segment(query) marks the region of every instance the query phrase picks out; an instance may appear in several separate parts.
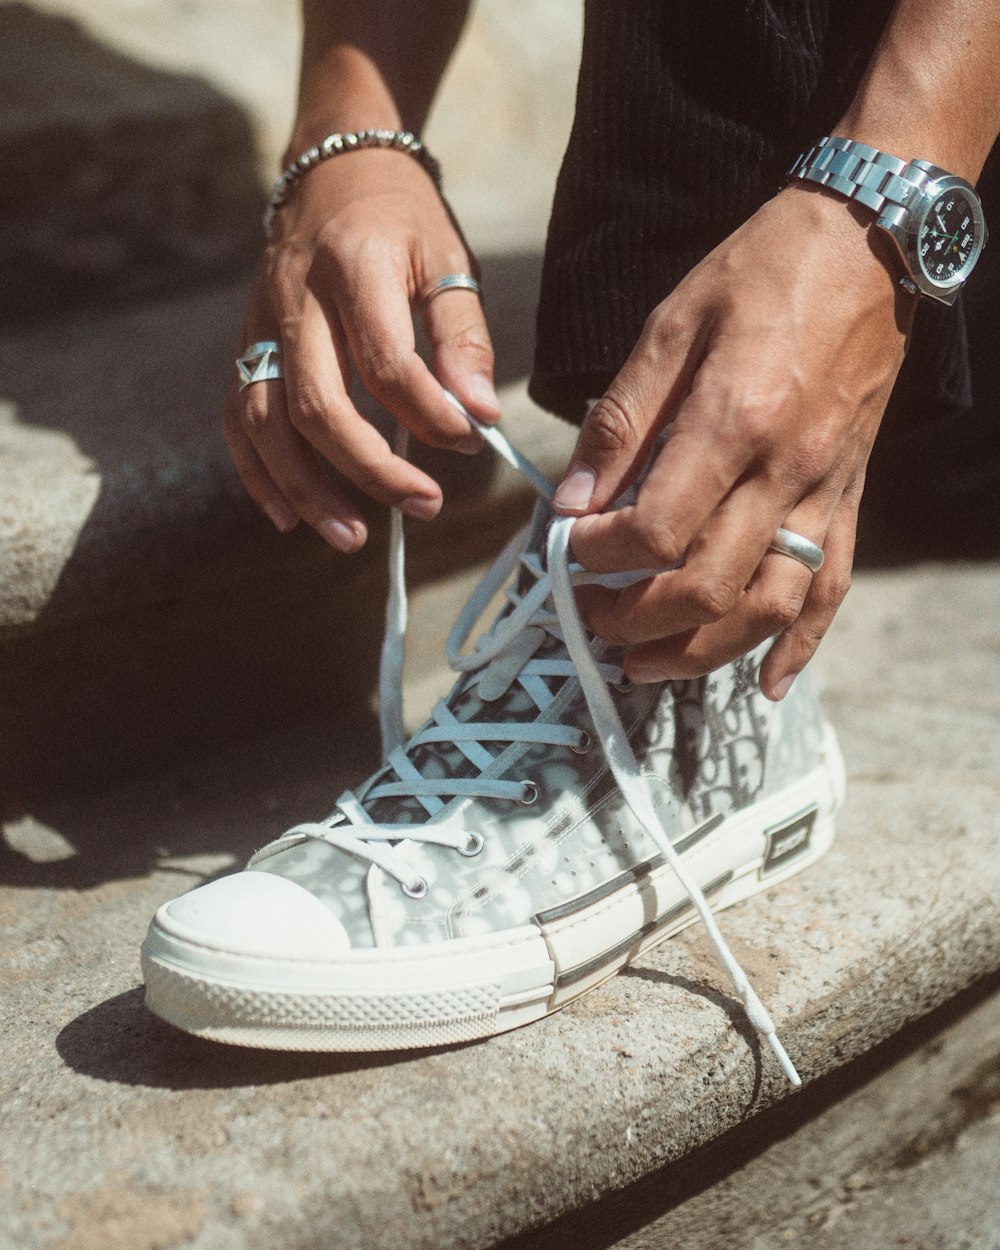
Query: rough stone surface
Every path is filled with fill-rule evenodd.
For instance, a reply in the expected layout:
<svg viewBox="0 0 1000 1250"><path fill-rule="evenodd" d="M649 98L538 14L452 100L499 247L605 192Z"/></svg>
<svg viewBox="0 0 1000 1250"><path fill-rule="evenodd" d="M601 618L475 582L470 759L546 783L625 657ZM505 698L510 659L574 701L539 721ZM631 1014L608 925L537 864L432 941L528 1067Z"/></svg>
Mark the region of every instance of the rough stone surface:
<svg viewBox="0 0 1000 1250"><path fill-rule="evenodd" d="M0 272L0 321L16 324L91 301L112 302L176 288L243 264L258 238L262 193L255 171L254 135L242 110L204 80L155 70L90 37L78 23L38 12L19 2L0 5L0 167L7 171L0 185Z"/></svg>
<svg viewBox="0 0 1000 1250"><path fill-rule="evenodd" d="M147 1205L158 1216L143 1228L149 1243L203 1250L281 1245L295 1248L488 1247L627 1187L789 1096L773 1064L742 1031L738 1012L699 930L691 930L546 1023L480 1044L428 1053L364 1057L292 1057L215 1047L180 1035L143 1013L134 953L155 903L231 863L292 820L322 811L372 754L371 720L346 715L80 797L10 807L2 869L4 1037L0 1162L6 1244L21 1250L91 1244L132 1249L130 1212ZM726 935L761 990L808 1082L845 1064L1000 965L996 734L1000 723L1000 654L995 617L1000 568L959 563L863 574L825 647L829 706L847 754L851 788L834 852L810 873L725 914ZM443 592L423 605L436 621L451 611Z"/></svg>
<svg viewBox="0 0 1000 1250"><path fill-rule="evenodd" d="M996 1161L1000 1154L1000 982L995 975L845 1068L643 1182L540 1231L504 1244L504 1250L705 1250L768 1250L807 1244L820 1250L908 1247L912 1250L996 1250L1000 1245L1000 1210L996 1190Z"/></svg>

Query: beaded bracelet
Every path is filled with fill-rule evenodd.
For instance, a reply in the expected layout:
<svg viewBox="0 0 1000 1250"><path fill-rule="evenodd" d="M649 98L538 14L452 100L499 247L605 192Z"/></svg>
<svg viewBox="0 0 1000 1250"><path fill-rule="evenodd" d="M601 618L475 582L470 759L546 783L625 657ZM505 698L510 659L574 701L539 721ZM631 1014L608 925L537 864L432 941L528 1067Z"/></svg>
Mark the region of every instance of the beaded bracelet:
<svg viewBox="0 0 1000 1250"><path fill-rule="evenodd" d="M285 168L273 186L263 218L265 233L270 236L275 214L287 199L292 189L310 169L330 158L347 152L371 148L391 149L405 152L417 159L441 191L441 172L439 163L433 158L418 138L410 132L379 129L370 129L350 133L333 133L327 136L317 145L306 150Z"/></svg>

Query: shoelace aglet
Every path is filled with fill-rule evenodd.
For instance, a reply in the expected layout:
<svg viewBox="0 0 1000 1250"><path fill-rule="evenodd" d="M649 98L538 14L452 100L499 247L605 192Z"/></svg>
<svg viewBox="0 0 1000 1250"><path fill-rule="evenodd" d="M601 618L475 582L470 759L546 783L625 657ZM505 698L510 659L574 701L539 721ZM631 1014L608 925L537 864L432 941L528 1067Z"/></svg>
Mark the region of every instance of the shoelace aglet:
<svg viewBox="0 0 1000 1250"><path fill-rule="evenodd" d="M792 1086L799 1087L802 1083L800 1076L778 1037L773 1020L757 994L720 936L719 940L723 949L716 948L733 981L734 986L738 991L748 1018L758 1034L767 1041ZM714 921L707 926L713 938Z"/></svg>
<svg viewBox="0 0 1000 1250"><path fill-rule="evenodd" d="M542 499L551 500L555 489L552 483L542 474L538 468L507 440L505 436L494 426L485 425L472 416L458 398L446 388L442 388L446 398L459 413L465 417L484 440L504 459L522 474L533 486Z"/></svg>
<svg viewBox="0 0 1000 1250"><path fill-rule="evenodd" d="M793 1087L801 1087L802 1080L779 1038L775 1032L769 1032L764 1035L788 1080Z"/></svg>

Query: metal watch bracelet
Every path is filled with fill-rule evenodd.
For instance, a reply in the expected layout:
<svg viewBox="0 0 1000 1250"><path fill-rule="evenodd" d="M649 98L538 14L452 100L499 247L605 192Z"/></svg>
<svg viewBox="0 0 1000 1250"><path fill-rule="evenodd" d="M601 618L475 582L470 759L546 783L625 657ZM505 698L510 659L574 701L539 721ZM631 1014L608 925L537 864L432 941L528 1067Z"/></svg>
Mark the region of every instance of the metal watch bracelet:
<svg viewBox="0 0 1000 1250"><path fill-rule="evenodd" d="M904 226L910 204L926 184L941 176L947 176L947 172L923 160L906 161L857 141L835 136L826 136L799 156L788 171L788 180L801 179L831 188L847 198L859 202L873 211L884 228ZM899 282L914 294L919 289L910 277L902 277Z"/></svg>

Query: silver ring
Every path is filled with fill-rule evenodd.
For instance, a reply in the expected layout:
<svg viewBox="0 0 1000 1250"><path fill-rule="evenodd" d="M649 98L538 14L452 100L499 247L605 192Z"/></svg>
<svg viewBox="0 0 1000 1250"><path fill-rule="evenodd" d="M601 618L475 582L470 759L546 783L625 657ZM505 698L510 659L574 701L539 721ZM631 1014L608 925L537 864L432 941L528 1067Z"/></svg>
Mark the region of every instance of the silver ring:
<svg viewBox="0 0 1000 1250"><path fill-rule="evenodd" d="M468 290L481 297L482 293L481 285L472 275L465 273L454 273L445 275L437 279L425 288L420 297L420 303L425 305L437 295L447 290Z"/></svg>
<svg viewBox="0 0 1000 1250"><path fill-rule="evenodd" d="M824 561L824 553L821 547L799 533L778 527L769 545L769 550L788 556L805 566L814 574L821 568Z"/></svg>
<svg viewBox="0 0 1000 1250"><path fill-rule="evenodd" d="M253 383L283 378L280 357L280 347L276 341L258 341L250 346L235 362L239 380L239 387L241 391Z"/></svg>

